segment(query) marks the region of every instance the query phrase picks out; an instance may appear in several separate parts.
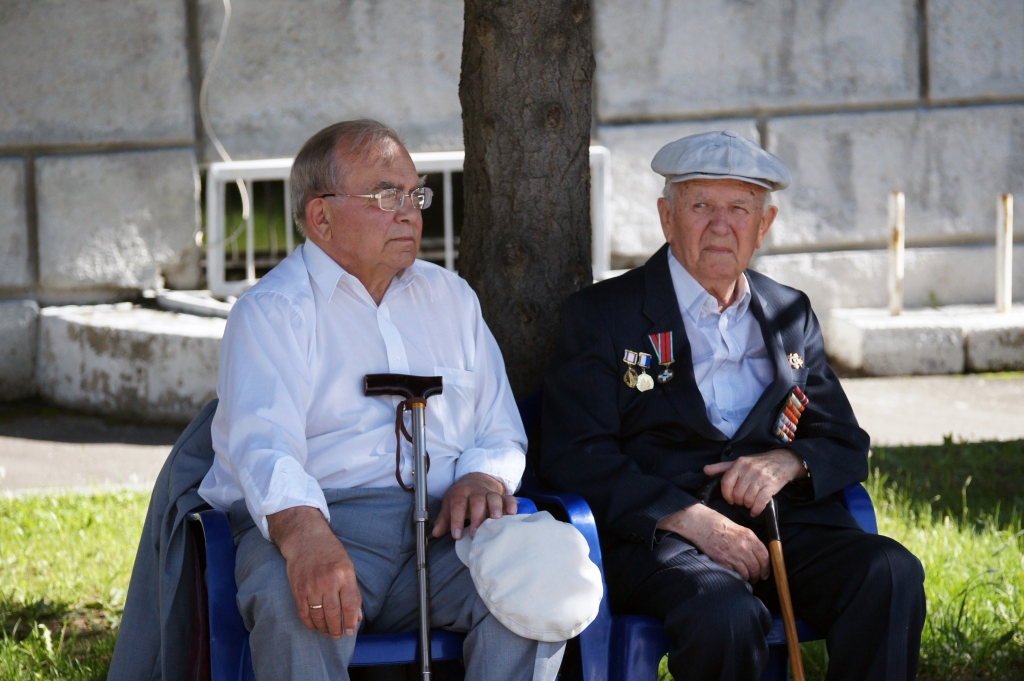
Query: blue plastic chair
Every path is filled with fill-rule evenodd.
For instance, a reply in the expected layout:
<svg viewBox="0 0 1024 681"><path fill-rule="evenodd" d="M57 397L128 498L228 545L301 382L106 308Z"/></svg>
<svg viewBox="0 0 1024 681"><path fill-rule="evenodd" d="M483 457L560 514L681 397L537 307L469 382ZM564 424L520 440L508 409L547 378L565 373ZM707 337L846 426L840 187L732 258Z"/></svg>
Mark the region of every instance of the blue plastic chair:
<svg viewBox="0 0 1024 681"><path fill-rule="evenodd" d="M606 586L598 617L579 636L584 681L655 681L660 661L669 650L670 643L661 621L653 617L630 615L611 616ZM522 493L537 502L560 509L569 522L583 534L589 545L591 558L604 574L596 522L589 507L582 497L569 493L555 492L541 488L535 477L528 471L524 479ZM761 681L786 681L788 677L788 653L781 615L775 614L767 640L769 647L769 662ZM877 524L871 499L861 484L848 486L843 492L844 504L865 531L877 534ZM542 394L537 392L520 401L519 406L525 429L532 442L539 431ZM800 641L820 640L823 636L798 619L797 628Z"/></svg>
<svg viewBox="0 0 1024 681"><path fill-rule="evenodd" d="M197 624L200 631L208 633L209 681L255 681L249 646L249 634L244 625L236 603L237 589L235 579L235 547L229 519L224 511L208 510L188 516L196 547L201 579L197 579ZM361 667L412 664L419 661L418 633L413 632L394 634L362 634L358 636L351 667ZM436 661L462 660L465 634L434 629L431 636L432 659ZM538 510L530 499L519 498L519 513L534 513Z"/></svg>

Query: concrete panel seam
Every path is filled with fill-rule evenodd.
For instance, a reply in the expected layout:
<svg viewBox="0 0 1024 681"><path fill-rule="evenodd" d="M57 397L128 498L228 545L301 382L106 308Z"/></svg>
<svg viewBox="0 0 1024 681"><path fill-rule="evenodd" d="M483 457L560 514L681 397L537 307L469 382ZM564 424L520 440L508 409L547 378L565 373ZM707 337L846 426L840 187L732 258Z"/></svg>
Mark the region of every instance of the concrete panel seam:
<svg viewBox="0 0 1024 681"><path fill-rule="evenodd" d="M35 158L27 155L24 160L25 203L28 246L29 274L34 285L38 285L40 272L39 259L39 228L37 194L35 166Z"/></svg>
<svg viewBox="0 0 1024 681"><path fill-rule="evenodd" d="M693 114L684 113L660 115L605 116L599 119L600 126L621 126L660 123L695 123L735 118L769 118L807 115L811 116L850 113L877 113L917 110L925 111L952 108L965 108L1024 104L1024 96L1018 95L1002 96L980 96L964 98L948 98L923 100L915 98L902 101L895 100L834 105L810 105L794 107L789 106L734 109L708 110Z"/></svg>

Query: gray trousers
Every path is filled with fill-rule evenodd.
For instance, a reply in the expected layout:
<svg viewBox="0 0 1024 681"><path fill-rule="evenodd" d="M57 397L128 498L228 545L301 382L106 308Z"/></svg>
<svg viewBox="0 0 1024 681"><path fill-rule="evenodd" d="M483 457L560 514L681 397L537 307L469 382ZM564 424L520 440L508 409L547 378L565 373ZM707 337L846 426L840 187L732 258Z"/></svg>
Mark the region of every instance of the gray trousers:
<svg viewBox="0 0 1024 681"><path fill-rule="evenodd" d="M249 634L254 669L257 680L349 680L347 668L353 654L356 639L345 637L338 641L303 626L286 573L286 563L276 547L261 536L242 500L229 510L236 541L237 602ZM415 565L415 529L412 521L413 495L397 489L325 489L333 529L354 563L361 594L364 617L358 633L391 633L415 631L418 625L418 601ZM468 569L458 559L450 533L439 539L430 538L428 552L432 627L468 633L463 647L467 681L555 681L564 650L564 643L540 643L515 635L494 618L477 594ZM436 517L441 501L432 498L431 517Z"/></svg>

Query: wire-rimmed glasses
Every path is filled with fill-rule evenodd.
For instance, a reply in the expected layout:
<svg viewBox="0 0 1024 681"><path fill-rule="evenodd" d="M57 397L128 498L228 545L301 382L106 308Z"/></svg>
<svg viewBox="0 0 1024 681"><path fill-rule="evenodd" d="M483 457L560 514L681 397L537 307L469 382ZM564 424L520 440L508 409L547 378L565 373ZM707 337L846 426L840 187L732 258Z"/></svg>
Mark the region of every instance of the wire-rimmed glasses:
<svg viewBox="0 0 1024 681"><path fill-rule="evenodd" d="M375 199L378 203L379 208L384 211L393 212L401 209L404 205L406 197L411 197L413 207L422 210L427 208L432 204L433 190L428 187L419 187L407 194L396 188L385 189L377 193L361 195L333 193L320 195L319 198L324 198L337 196Z"/></svg>

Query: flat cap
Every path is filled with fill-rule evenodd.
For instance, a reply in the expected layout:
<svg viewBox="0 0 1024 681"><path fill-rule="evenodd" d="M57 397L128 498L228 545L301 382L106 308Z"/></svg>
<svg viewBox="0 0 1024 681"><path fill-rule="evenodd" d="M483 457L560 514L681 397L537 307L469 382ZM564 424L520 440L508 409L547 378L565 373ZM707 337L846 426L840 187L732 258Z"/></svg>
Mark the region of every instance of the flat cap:
<svg viewBox="0 0 1024 681"><path fill-rule="evenodd" d="M790 184L791 177L787 167L780 159L733 131L728 130L691 135L667 144L658 151L651 164L652 169L670 182L680 182L692 179L735 179L758 185L773 191L784 189Z"/></svg>

